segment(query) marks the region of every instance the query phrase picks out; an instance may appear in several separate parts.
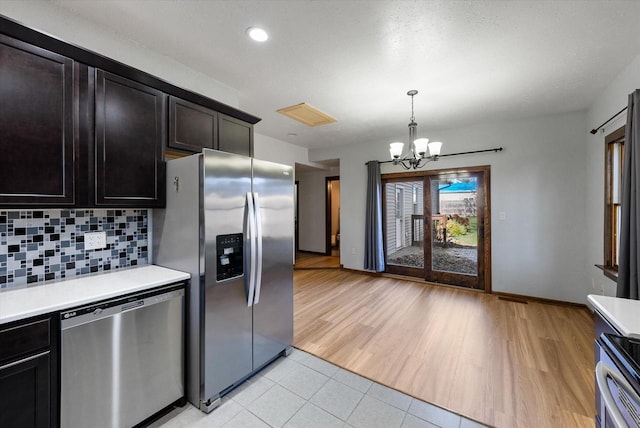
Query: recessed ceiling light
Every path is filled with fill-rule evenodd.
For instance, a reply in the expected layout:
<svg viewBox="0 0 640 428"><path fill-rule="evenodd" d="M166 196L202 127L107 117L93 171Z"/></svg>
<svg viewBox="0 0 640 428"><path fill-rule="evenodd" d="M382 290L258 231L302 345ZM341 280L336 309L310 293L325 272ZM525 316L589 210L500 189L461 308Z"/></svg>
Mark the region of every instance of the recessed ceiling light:
<svg viewBox="0 0 640 428"><path fill-rule="evenodd" d="M255 41L262 42L268 40L269 36L267 32L261 28L255 27L250 27L248 28L247 28L246 32L249 37Z"/></svg>

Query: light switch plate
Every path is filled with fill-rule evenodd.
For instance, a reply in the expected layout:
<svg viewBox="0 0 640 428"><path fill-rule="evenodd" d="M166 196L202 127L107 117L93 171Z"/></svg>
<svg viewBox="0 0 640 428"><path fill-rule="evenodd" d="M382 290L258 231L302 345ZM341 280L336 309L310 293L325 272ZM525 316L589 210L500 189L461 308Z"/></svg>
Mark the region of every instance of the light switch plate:
<svg viewBox="0 0 640 428"><path fill-rule="evenodd" d="M84 234L84 242L85 250L96 249L101 249L106 248L106 232L102 231L103 232L93 232Z"/></svg>

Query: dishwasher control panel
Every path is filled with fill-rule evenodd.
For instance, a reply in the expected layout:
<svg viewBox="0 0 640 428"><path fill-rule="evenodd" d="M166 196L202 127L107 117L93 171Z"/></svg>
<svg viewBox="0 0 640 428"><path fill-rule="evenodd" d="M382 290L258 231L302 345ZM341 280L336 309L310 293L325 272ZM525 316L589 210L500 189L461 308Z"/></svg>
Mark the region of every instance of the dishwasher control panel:
<svg viewBox="0 0 640 428"><path fill-rule="evenodd" d="M71 309L60 313L60 320L63 322L70 322L81 317L99 318L130 310L132 310L164 301L169 300L177 295L182 295L184 292L184 282L170 287L162 287L161 289L148 291L127 296L121 296L113 299L95 303L85 306Z"/></svg>

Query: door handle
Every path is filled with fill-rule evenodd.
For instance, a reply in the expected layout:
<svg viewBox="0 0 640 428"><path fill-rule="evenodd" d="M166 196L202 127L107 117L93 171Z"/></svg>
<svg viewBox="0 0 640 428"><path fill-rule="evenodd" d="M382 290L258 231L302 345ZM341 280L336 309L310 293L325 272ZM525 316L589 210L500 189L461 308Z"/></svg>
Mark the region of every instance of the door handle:
<svg viewBox="0 0 640 428"><path fill-rule="evenodd" d="M246 230L248 235L250 259L249 262L250 266L248 278L249 280L249 288L247 298L247 306L250 307L253 305L255 289L255 272L256 264L255 262L256 256L255 233L256 235L255 224L255 216L254 201L251 192L247 192L246 197L248 213L247 214L247 219Z"/></svg>
<svg viewBox="0 0 640 428"><path fill-rule="evenodd" d="M255 262L256 266L255 289L254 304L258 304L260 296L261 288L262 266L263 253L262 248L263 240L262 232L261 209L259 194L254 191L254 195L256 234L256 242L257 246L256 253L256 258Z"/></svg>
<svg viewBox="0 0 640 428"><path fill-rule="evenodd" d="M46 355L50 353L50 351L45 351L19 360L11 362L2 366L0 366L0 370L9 369L7 368L12 367L41 357Z"/></svg>

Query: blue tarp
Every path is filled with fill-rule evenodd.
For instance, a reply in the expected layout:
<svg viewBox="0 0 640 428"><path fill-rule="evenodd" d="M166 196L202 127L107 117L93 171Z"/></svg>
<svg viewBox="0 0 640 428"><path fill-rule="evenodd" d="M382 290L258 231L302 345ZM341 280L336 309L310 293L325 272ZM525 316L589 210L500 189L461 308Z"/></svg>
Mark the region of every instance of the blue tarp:
<svg viewBox="0 0 640 428"><path fill-rule="evenodd" d="M475 192L477 189L477 180L473 180L468 182L458 182L450 184L444 184L446 183L439 184L439 191L442 193L462 193Z"/></svg>

